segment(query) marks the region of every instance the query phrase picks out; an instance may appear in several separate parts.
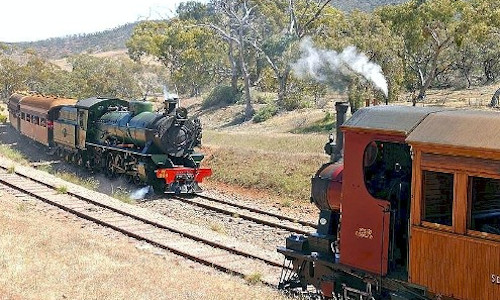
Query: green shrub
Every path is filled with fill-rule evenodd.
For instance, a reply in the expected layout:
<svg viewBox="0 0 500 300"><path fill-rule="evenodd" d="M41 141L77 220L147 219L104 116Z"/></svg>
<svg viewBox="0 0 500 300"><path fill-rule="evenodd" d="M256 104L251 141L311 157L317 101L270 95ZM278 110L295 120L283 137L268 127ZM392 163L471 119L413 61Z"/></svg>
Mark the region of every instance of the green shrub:
<svg viewBox="0 0 500 300"><path fill-rule="evenodd" d="M241 97L241 92L233 90L231 86L219 85L213 89L209 95L203 100L202 104L202 108L218 107L236 103Z"/></svg>
<svg viewBox="0 0 500 300"><path fill-rule="evenodd" d="M262 280L262 274L259 272L255 272L245 276L245 278L244 279L250 284L254 285L260 283Z"/></svg>
<svg viewBox="0 0 500 300"><path fill-rule="evenodd" d="M0 114L0 122L1 124L5 124L6 123L8 118L7 117L6 115Z"/></svg>
<svg viewBox="0 0 500 300"><path fill-rule="evenodd" d="M64 185L60 185L62 186L57 186L56 189L57 193L60 194L67 194L68 190L68 188Z"/></svg>
<svg viewBox="0 0 500 300"><path fill-rule="evenodd" d="M277 114L278 110L276 106L272 104L269 104L259 109L255 115L254 115L253 120L256 124L257 123L263 122L269 119L273 116Z"/></svg>

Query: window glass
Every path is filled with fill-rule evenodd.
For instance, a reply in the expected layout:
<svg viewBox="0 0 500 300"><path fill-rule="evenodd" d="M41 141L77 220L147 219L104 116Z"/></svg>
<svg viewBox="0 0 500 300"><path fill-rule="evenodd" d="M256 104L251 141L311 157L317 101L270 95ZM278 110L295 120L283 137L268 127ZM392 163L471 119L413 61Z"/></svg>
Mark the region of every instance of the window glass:
<svg viewBox="0 0 500 300"><path fill-rule="evenodd" d="M436 172L432 171L423 171L423 182L422 186L423 206L423 216L422 220L429 222L452 226L453 197L453 185L454 175L449 173Z"/></svg>
<svg viewBox="0 0 500 300"><path fill-rule="evenodd" d="M390 142L373 141L365 147L363 162L365 184L368 191L372 196L379 199L389 200L396 198L409 197L409 185L411 178L411 159L409 146L405 144Z"/></svg>
<svg viewBox="0 0 500 300"><path fill-rule="evenodd" d="M470 191L469 195L470 199L470 216L469 229L485 232L487 233L500 234L500 180L498 179L475 177L470 177L469 181Z"/></svg>

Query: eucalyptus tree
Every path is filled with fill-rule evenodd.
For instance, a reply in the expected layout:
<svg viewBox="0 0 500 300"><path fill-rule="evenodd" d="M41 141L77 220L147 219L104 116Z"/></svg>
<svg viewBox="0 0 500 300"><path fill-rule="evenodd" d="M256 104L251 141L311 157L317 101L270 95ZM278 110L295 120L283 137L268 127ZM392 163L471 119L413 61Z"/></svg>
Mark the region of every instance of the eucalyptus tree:
<svg viewBox="0 0 500 300"><path fill-rule="evenodd" d="M401 38L393 35L389 27L383 23L381 18L377 10L373 13L367 13L359 11L352 11L345 19L343 23L341 32L335 36L331 37L325 41L334 48L345 47L349 45L354 45L368 57L370 61L374 62L380 65L387 80L388 88L388 93L385 97L382 93L375 93L375 97L379 100L393 101L397 99L402 85L404 81L403 62L401 58L398 54L398 49L402 49L403 44ZM363 82L357 79L354 84Z"/></svg>
<svg viewBox="0 0 500 300"><path fill-rule="evenodd" d="M490 83L495 81L498 77L500 73L500 3L495 0L471 0L472 8L470 12L467 16L466 14L467 20L466 24L471 27L472 36L478 45L479 53L479 60L481 64L483 75L485 79L485 83Z"/></svg>
<svg viewBox="0 0 500 300"><path fill-rule="evenodd" d="M255 39L255 34L254 29L258 22L257 6L253 1L247 0L212 0L211 3L215 9L216 17L213 22L207 25L226 42L228 47L228 56L231 66L232 73L231 80L233 90L237 89L237 85L238 71L240 71L244 84L245 106L245 119L250 120L254 113L250 91L251 80L250 65L252 58L248 53L249 48Z"/></svg>
<svg viewBox="0 0 500 300"><path fill-rule="evenodd" d="M286 98L289 92L289 84L291 73L291 64L298 59L299 53L299 44L302 39L309 35L319 37L327 34L327 32L335 30L334 26L342 17L342 13L329 5L331 0L280 0L274 1L256 0L259 10L261 22L254 29L257 34L256 38L251 41L251 45L256 49L258 54L264 58L273 72L278 85L277 89L278 95L277 103L279 107L284 107Z"/></svg>
<svg viewBox="0 0 500 300"><path fill-rule="evenodd" d="M407 68L415 79L416 87L418 94L415 100L420 100L424 98L427 90L431 85L437 76L448 70L452 65L453 62L448 59L446 53L452 50L454 46L456 33L462 21L461 14L463 5L463 1L450 0L437 0L429 1L413 0L403 4L394 6L387 6L379 12L383 21L390 26L395 35L401 36L403 43L403 48L400 55Z"/></svg>
<svg viewBox="0 0 500 300"><path fill-rule="evenodd" d="M214 79L223 75L224 70L221 62L224 62L223 47L209 29L196 25L190 20L171 19L162 21L148 21L142 22L135 27L132 36L127 42L128 54L135 62L146 56L152 56L164 65L169 70L170 78L179 93L187 93L191 95L199 95L202 89L211 83Z"/></svg>
<svg viewBox="0 0 500 300"><path fill-rule="evenodd" d="M87 55L76 55L68 59L72 67L70 78L71 85L69 88L71 91L69 96L80 98L84 98L94 96L112 96L126 98L136 98L140 97L142 93L138 83L134 76L133 67L132 62L128 61L109 58L100 58Z"/></svg>
<svg viewBox="0 0 500 300"><path fill-rule="evenodd" d="M7 99L14 91L26 88L25 87L24 82L25 75L21 64L17 61L8 56L0 54L0 94L2 99Z"/></svg>

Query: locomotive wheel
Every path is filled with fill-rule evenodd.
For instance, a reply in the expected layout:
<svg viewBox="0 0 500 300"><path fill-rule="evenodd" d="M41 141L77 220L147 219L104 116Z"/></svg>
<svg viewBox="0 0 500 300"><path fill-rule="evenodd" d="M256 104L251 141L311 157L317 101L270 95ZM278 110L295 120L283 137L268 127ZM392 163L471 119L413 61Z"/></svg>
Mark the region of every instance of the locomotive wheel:
<svg viewBox="0 0 500 300"><path fill-rule="evenodd" d="M118 153L114 158L113 163L113 167L115 171L115 173L120 174L125 174L126 171L125 166L125 160L122 154Z"/></svg>
<svg viewBox="0 0 500 300"><path fill-rule="evenodd" d="M155 194L160 195L164 193L166 188L165 183L165 181L161 179L154 179L152 185L153 190Z"/></svg>
<svg viewBox="0 0 500 300"><path fill-rule="evenodd" d="M81 167L82 165L83 167L84 161L82 156L83 155L79 152L74 155L73 160L76 165Z"/></svg>
<svg viewBox="0 0 500 300"><path fill-rule="evenodd" d="M116 169L114 165L114 158L112 154L113 153L108 153L107 157L106 158L106 168L105 170L106 174L109 178L113 178L116 177Z"/></svg>
<svg viewBox="0 0 500 300"><path fill-rule="evenodd" d="M141 183L142 181L138 175L134 175L133 178L133 183L137 185Z"/></svg>

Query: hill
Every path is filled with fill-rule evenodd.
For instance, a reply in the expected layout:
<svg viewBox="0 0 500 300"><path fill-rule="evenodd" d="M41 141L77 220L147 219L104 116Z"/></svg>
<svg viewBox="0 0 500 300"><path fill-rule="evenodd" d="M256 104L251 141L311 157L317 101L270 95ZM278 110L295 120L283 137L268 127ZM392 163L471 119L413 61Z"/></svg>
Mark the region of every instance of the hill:
<svg viewBox="0 0 500 300"><path fill-rule="evenodd" d="M97 53L117 50L126 48L125 43L130 37L137 22L123 25L112 29L94 33L74 35L31 42L10 43L8 44L22 50L31 48L43 56L50 59L56 59L75 54L86 53Z"/></svg>
<svg viewBox="0 0 500 300"><path fill-rule="evenodd" d="M7 44L22 50L30 48L48 59L59 59L70 55L84 53L98 53L110 51L122 50L126 48L125 44L132 34L133 29L137 22L134 22L103 31L94 33L74 35L31 42L9 43ZM408 0L333 0L330 4L346 12L349 12L354 10L371 11L379 6L403 3Z"/></svg>

